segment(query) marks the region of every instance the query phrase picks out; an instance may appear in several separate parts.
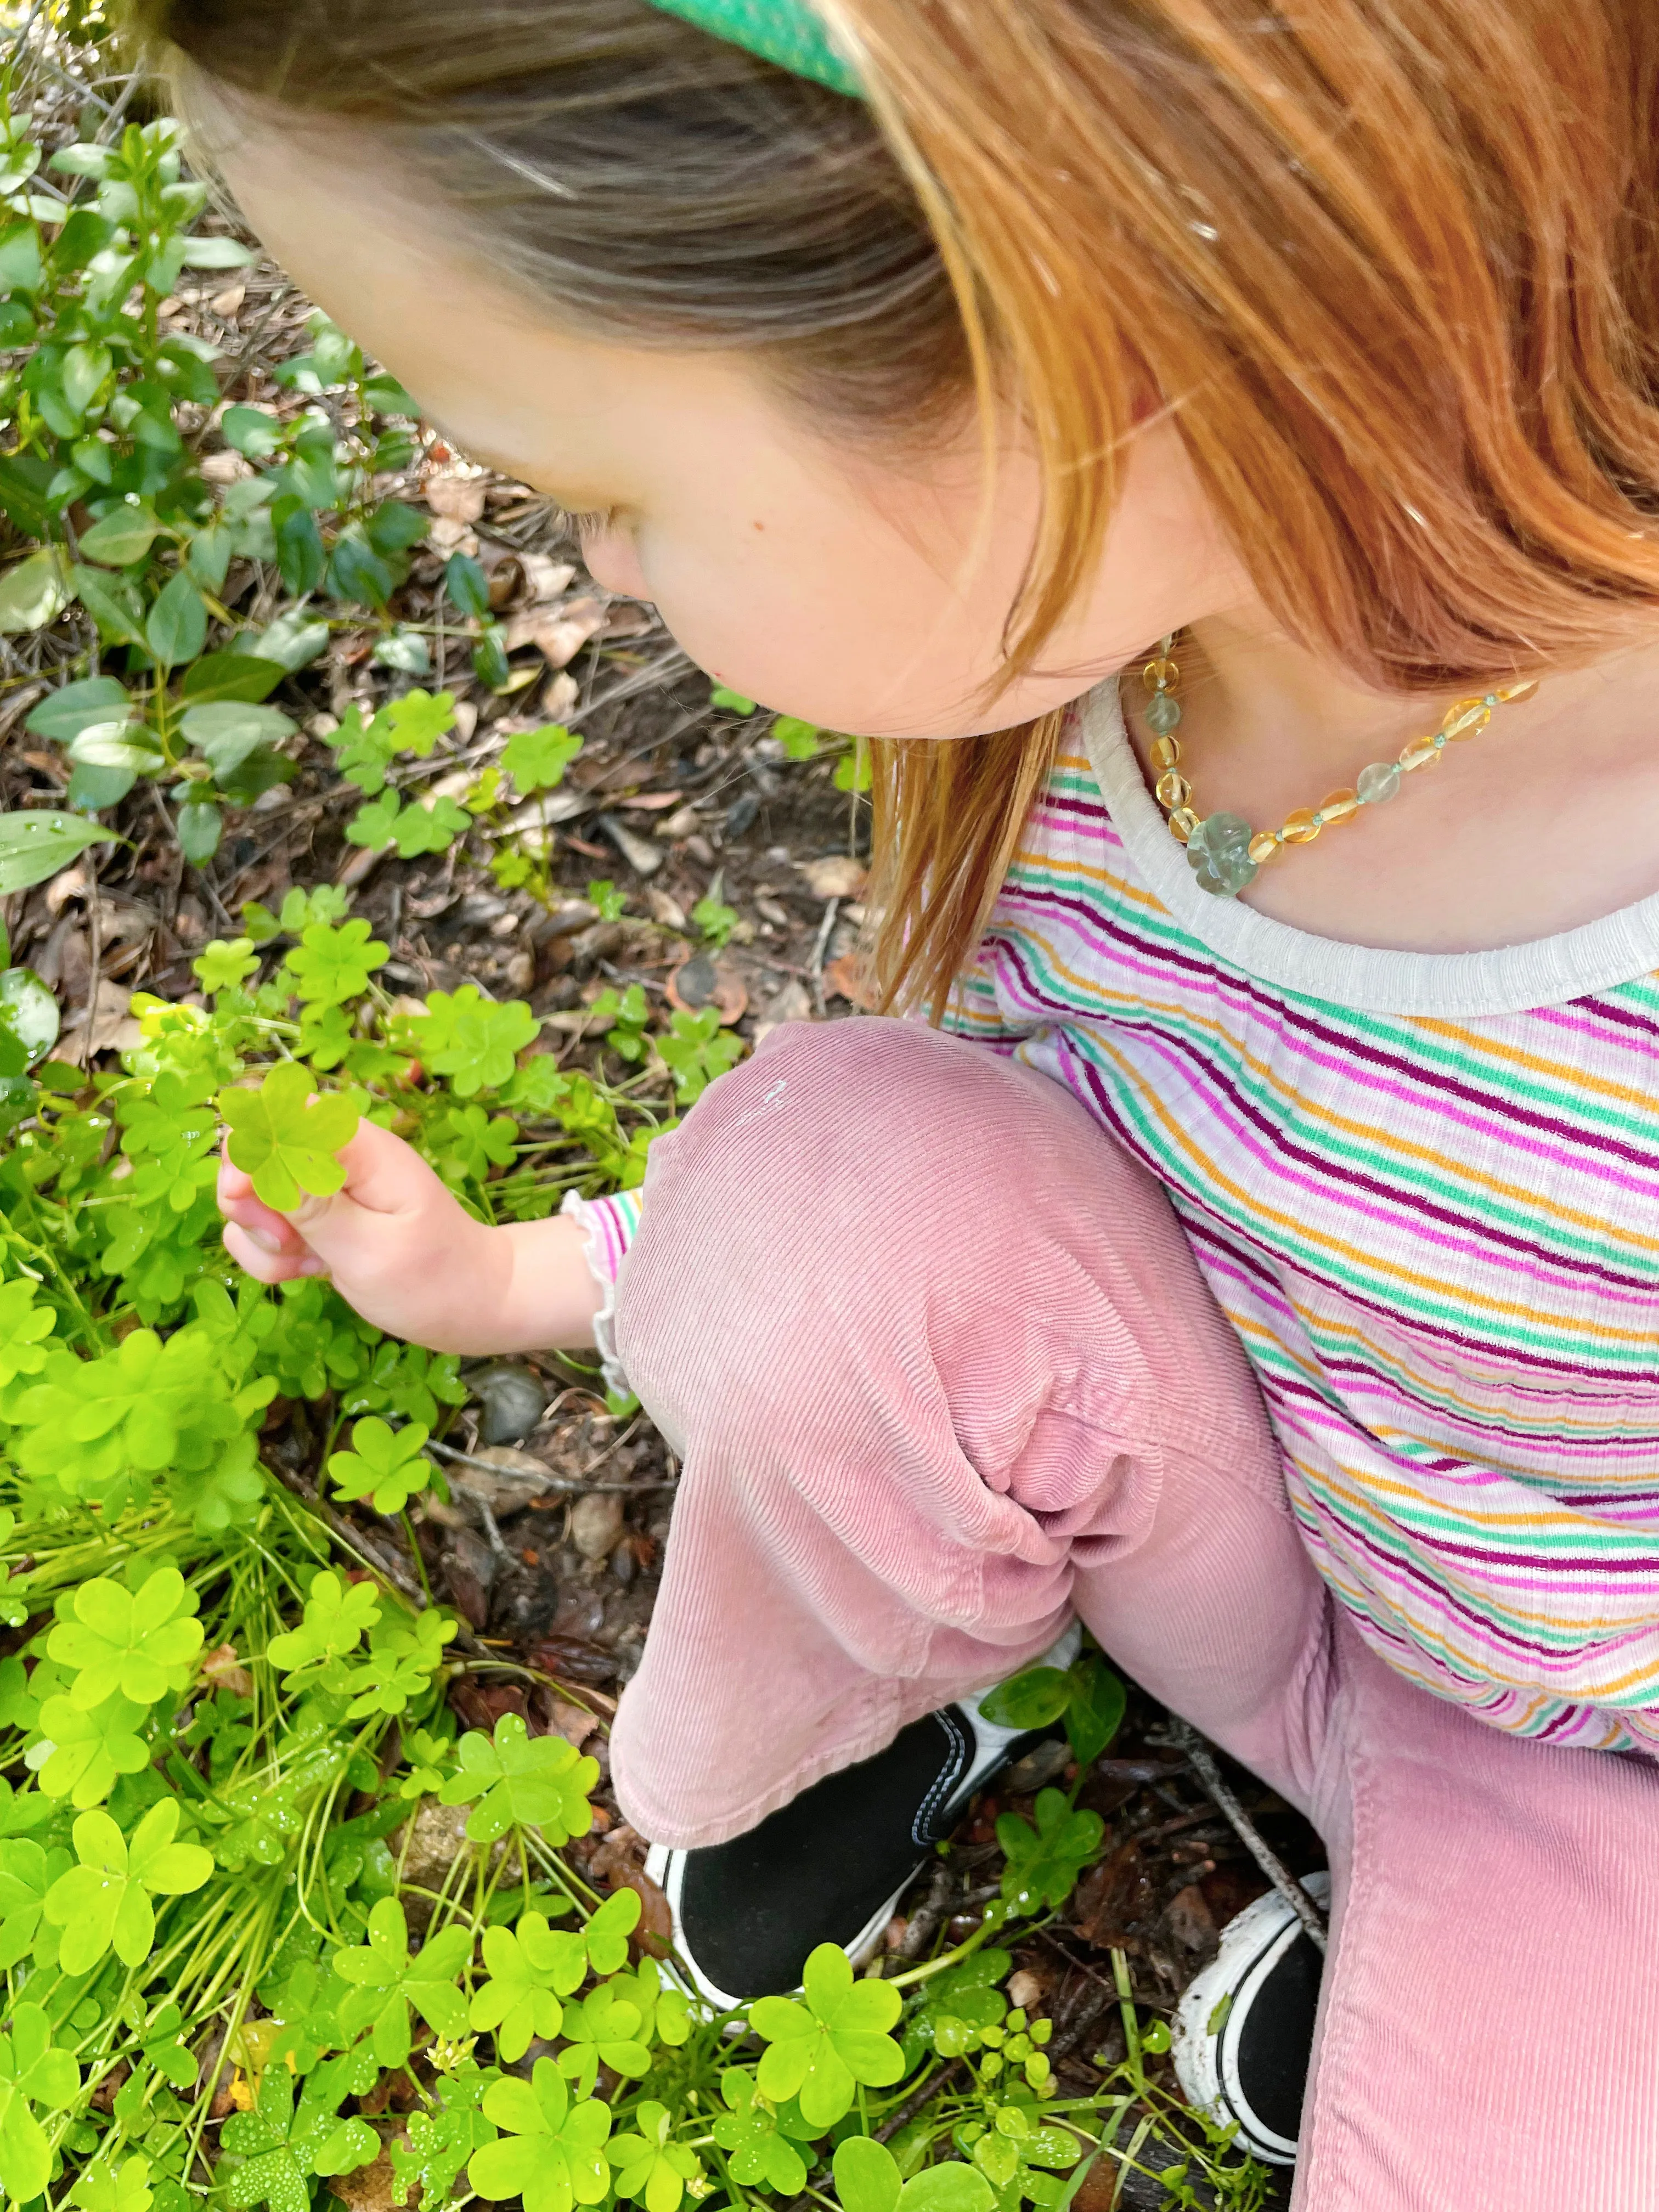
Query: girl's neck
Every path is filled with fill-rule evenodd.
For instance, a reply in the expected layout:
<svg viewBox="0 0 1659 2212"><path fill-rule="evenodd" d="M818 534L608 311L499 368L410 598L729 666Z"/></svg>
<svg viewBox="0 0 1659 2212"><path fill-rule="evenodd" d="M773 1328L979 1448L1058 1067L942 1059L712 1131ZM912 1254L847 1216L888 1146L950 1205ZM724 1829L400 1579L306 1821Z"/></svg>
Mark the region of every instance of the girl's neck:
<svg viewBox="0 0 1659 2212"><path fill-rule="evenodd" d="M1249 906L1321 936L1405 950L1459 951L1524 941L1580 925L1659 890L1659 627L1652 642L1546 679L1533 699L1500 709L1486 732L1408 780L1395 799L1271 860L1243 896ZM1286 639L1259 610L1215 615L1183 635L1179 652L1183 763L1199 814L1235 811L1260 830L1352 782L1368 762L1392 760L1409 738L1434 728L1452 697L1405 699L1364 690ZM1138 680L1123 685L1132 736L1146 767L1151 746Z"/></svg>

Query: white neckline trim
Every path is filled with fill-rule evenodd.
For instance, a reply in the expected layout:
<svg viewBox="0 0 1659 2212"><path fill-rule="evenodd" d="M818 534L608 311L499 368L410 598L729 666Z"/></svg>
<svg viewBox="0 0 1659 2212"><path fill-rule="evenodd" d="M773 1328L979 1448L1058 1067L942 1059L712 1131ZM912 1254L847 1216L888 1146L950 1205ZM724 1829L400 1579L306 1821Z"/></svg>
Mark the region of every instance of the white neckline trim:
<svg viewBox="0 0 1659 2212"><path fill-rule="evenodd" d="M1480 1016L1522 1012L1565 1002L1633 981L1659 969L1659 892L1601 919L1551 937L1487 951L1446 955L1378 949L1314 936L1200 887L1146 781L1124 722L1115 678L1089 693L1079 710L1084 746L1112 820L1139 874L1177 923L1212 952L1265 982L1353 1011L1397 1015Z"/></svg>

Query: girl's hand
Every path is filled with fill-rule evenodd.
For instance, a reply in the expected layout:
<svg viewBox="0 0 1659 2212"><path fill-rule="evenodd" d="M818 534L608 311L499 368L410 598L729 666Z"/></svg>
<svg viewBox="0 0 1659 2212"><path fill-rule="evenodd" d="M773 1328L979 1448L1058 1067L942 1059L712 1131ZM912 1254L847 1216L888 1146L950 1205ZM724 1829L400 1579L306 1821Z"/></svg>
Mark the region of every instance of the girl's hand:
<svg viewBox="0 0 1659 2212"><path fill-rule="evenodd" d="M599 1295L588 1271L579 1224L565 1218L494 1229L472 1218L427 1164L400 1138L365 1120L339 1156L348 1178L342 1190L327 1199L307 1198L292 1214L277 1213L253 1195L251 1176L222 1158L216 1186L227 1250L246 1271L264 1284L325 1273L349 1304L374 1326L433 1349L472 1355L591 1344Z"/></svg>

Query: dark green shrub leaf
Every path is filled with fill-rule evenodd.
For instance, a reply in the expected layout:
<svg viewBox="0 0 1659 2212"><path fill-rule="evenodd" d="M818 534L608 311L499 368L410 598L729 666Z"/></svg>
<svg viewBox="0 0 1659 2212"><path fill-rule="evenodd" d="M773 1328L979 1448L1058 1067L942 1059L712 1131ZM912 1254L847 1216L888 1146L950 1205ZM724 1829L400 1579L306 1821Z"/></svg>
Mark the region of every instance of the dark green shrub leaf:
<svg viewBox="0 0 1659 2212"><path fill-rule="evenodd" d="M284 669L275 659L245 651L211 653L193 662L185 672L180 686L180 700L191 708L230 701L257 704L264 701L281 682Z"/></svg>
<svg viewBox="0 0 1659 2212"><path fill-rule="evenodd" d="M1127 1691L1121 1679L1097 1655L1089 1654L1068 1670L1073 1690L1064 1717L1067 1736L1080 1765L1087 1768L1107 1749L1121 1726L1127 1706Z"/></svg>
<svg viewBox="0 0 1659 2212"><path fill-rule="evenodd" d="M451 556L445 571L445 586L451 600L465 616L480 620L487 620L491 611L488 578L480 563L471 556L459 552Z"/></svg>
<svg viewBox="0 0 1659 2212"><path fill-rule="evenodd" d="M79 536L79 550L88 559L112 568L124 568L145 557L161 528L158 517L143 506L123 506L114 508Z"/></svg>
<svg viewBox="0 0 1659 2212"><path fill-rule="evenodd" d="M206 640L207 614L199 590L189 576L180 571L173 577L156 599L145 625L145 644L158 664L166 669L195 659L202 651Z"/></svg>
<svg viewBox="0 0 1659 2212"><path fill-rule="evenodd" d="M0 815L0 894L27 888L50 877L93 844L110 841L112 833L77 816L45 810Z"/></svg>
<svg viewBox="0 0 1659 2212"><path fill-rule="evenodd" d="M70 571L77 598L96 622L100 635L109 642L135 646L149 650L136 595L124 581L118 583L96 569L76 563Z"/></svg>
<svg viewBox="0 0 1659 2212"><path fill-rule="evenodd" d="M179 808L175 823L180 849L192 866L202 866L216 853L222 835L223 819L220 807L211 803L192 802Z"/></svg>
<svg viewBox="0 0 1659 2212"><path fill-rule="evenodd" d="M277 564L285 586L298 597L314 592L322 580L328 560L314 514L306 504L292 493L276 500L270 513L276 544Z"/></svg>
<svg viewBox="0 0 1659 2212"><path fill-rule="evenodd" d="M979 1711L985 1718L998 1726L1031 1729L1046 1727L1060 1717L1071 1700L1072 1686L1066 1674L1054 1668L1037 1668L1024 1671L993 1688L978 1700Z"/></svg>
<svg viewBox="0 0 1659 2212"><path fill-rule="evenodd" d="M235 405L227 410L219 425L226 443L252 459L270 459L281 447L282 430L278 418L265 410L246 405Z"/></svg>
<svg viewBox="0 0 1659 2212"><path fill-rule="evenodd" d="M59 1013L55 996L45 983L29 969L10 968L0 973L0 1072L13 1077L25 1073L50 1051L59 1034ZM19 1058L19 1065L6 1065L7 1048Z"/></svg>
<svg viewBox="0 0 1659 2212"><path fill-rule="evenodd" d="M28 714L24 726L33 734L64 744L90 726L129 719L130 703L125 690L116 678L100 676L64 685L40 702Z"/></svg>
<svg viewBox="0 0 1659 2212"><path fill-rule="evenodd" d="M68 603L71 595L65 558L57 548L47 548L27 556L0 574L0 633L14 634L41 629L52 623Z"/></svg>

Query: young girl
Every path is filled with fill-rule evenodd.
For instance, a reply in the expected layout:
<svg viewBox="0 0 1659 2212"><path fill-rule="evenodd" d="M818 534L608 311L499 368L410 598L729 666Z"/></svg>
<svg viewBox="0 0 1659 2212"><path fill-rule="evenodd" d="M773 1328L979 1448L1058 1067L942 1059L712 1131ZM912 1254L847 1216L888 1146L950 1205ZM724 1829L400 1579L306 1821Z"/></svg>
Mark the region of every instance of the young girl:
<svg viewBox="0 0 1659 2212"><path fill-rule="evenodd" d="M1333 1922L1296 2187L1310 2212L1636 2212L1659 2156L1659 11L1630 0L149 0L200 137L292 276L401 375L460 447L586 512L588 563L604 586L652 600L707 670L775 707L880 739L881 969L896 1018L782 1029L655 1148L643 1194L525 1228L482 1228L394 1137L365 1127L341 1196L278 1218L226 1170L227 1245L262 1280L323 1270L370 1320L428 1345L471 1353L597 1341L684 1459L660 1607L612 1740L623 1809L661 1847L686 1947L710 1984L747 1995L859 1920L1004 1748L955 1702L1049 1647L1074 1611L1131 1673L1309 1812L1330 1847Z"/></svg>

